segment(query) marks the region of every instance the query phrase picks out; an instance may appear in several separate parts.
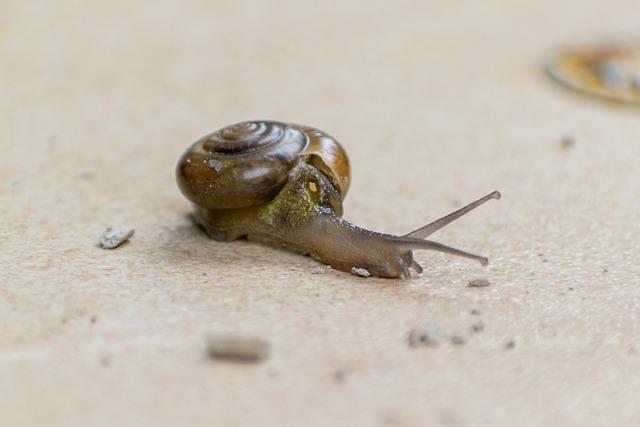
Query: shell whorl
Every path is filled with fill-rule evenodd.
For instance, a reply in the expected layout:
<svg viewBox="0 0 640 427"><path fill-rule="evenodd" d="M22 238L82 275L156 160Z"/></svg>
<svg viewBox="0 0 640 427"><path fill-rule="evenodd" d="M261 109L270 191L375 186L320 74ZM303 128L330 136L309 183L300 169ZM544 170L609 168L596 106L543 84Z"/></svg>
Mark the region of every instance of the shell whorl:
<svg viewBox="0 0 640 427"><path fill-rule="evenodd" d="M268 146L277 143L287 137L300 138L300 143L304 143L302 139L293 128L282 123L261 121L252 121L239 123L221 129L208 135L203 145L204 150L215 153L224 154L239 154L254 151ZM284 135L284 133L294 131L295 135Z"/></svg>
<svg viewBox="0 0 640 427"><path fill-rule="evenodd" d="M185 196L194 203L208 209L234 209L263 204L272 199L285 184L290 170L300 161L308 162L321 170L344 196L348 187L349 179L348 159L342 147L332 138L316 129L276 121L247 121L228 126L205 136L194 143L181 157L176 172L179 187Z"/></svg>

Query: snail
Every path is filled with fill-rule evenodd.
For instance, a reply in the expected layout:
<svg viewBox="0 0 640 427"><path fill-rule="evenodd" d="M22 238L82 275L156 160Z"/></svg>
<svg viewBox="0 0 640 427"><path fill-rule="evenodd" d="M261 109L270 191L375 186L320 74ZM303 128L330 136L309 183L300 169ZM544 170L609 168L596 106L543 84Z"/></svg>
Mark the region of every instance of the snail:
<svg viewBox="0 0 640 427"><path fill-rule="evenodd" d="M245 237L251 240L284 247L295 252L308 255L337 269L348 272L366 271L367 275L386 278L411 278L411 269L420 274L424 270L413 258L413 250L432 250L473 259L486 266L487 258L424 239L451 222L491 199L500 199L500 193L495 191L448 215L403 236L398 236L370 231L356 226L343 219L343 202L350 185L349 161L344 149L334 138L321 130L306 126L274 121L246 121L229 126L204 136L191 145L179 160L176 172L178 186L183 194L194 206L193 220L213 239L219 241L230 241Z"/></svg>

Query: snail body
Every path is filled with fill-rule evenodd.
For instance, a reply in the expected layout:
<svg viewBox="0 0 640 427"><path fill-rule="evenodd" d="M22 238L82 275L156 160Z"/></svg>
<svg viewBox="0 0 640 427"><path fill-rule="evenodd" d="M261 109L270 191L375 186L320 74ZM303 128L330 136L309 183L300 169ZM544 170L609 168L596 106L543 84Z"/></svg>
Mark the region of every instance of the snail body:
<svg viewBox="0 0 640 427"><path fill-rule="evenodd" d="M296 252L311 256L339 270L350 272L355 268L367 270L371 276L391 278L411 278L410 268L421 274L422 269L413 257L413 250L424 249L439 251L474 259L486 265L488 259L424 239L429 235L488 200L501 197L496 191L459 210L404 236L397 236L365 230L350 223L342 218L342 204L350 183L349 162L345 151L336 140L324 132L314 128L287 123L270 121L253 121L239 123L216 131L196 141L181 157L176 170L178 185L182 192L194 205L194 220L213 240L229 241L245 237L254 240L286 247Z"/></svg>

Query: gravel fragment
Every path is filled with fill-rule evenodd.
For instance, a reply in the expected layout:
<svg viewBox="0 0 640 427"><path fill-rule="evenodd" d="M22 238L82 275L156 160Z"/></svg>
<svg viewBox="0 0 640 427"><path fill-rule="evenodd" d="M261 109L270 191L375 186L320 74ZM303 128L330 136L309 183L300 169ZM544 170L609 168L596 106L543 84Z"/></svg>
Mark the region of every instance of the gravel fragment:
<svg viewBox="0 0 640 427"><path fill-rule="evenodd" d="M208 336L206 339L206 348L207 354L211 359L237 362L254 363L259 362L267 358L269 354L269 343L262 339L257 337L253 337L229 335L223 336Z"/></svg>
<svg viewBox="0 0 640 427"><path fill-rule="evenodd" d="M515 340L509 340L505 345L505 349L510 350L515 348L516 344Z"/></svg>
<svg viewBox="0 0 640 427"><path fill-rule="evenodd" d="M468 282L467 287L486 287L490 285L490 284L489 280L485 279L473 279Z"/></svg>
<svg viewBox="0 0 640 427"><path fill-rule="evenodd" d="M481 313L480 311L476 309L472 309L470 312L471 316L472 315L478 316L482 314Z"/></svg>
<svg viewBox="0 0 640 427"><path fill-rule="evenodd" d="M409 346L414 348L422 346L433 347L438 347L440 343L440 340L448 338L447 334L442 331L436 324L428 324L422 327L418 327L410 331L407 338L407 342Z"/></svg>
<svg viewBox="0 0 640 427"><path fill-rule="evenodd" d="M465 338L459 335L454 335L450 337L450 342L455 345L464 345L466 342Z"/></svg>
<svg viewBox="0 0 640 427"><path fill-rule="evenodd" d="M483 322L481 321L475 322L477 323L472 324L470 328L471 332L476 333L483 331L485 327Z"/></svg>
<svg viewBox="0 0 640 427"><path fill-rule="evenodd" d="M111 358L108 356L104 355L100 357L100 364L103 366L107 367L111 365Z"/></svg>
<svg viewBox="0 0 640 427"><path fill-rule="evenodd" d="M371 275L369 271L363 268L355 267L353 267L350 272L351 272L351 274L362 277L370 277Z"/></svg>
<svg viewBox="0 0 640 427"><path fill-rule="evenodd" d="M409 332L408 339L408 345L414 348L422 346L433 347L437 347L439 344L437 340L430 336L428 332L423 328L417 328Z"/></svg>
<svg viewBox="0 0 640 427"><path fill-rule="evenodd" d="M334 380L338 383L343 383L346 379L346 378L351 372L350 370L342 368L341 368L334 371L333 376Z"/></svg>
<svg viewBox="0 0 640 427"><path fill-rule="evenodd" d="M101 236L99 240L99 246L104 249L112 249L116 248L125 242L131 237L132 237L135 231L133 228L128 227L124 227L116 228L108 227L105 231Z"/></svg>
<svg viewBox="0 0 640 427"><path fill-rule="evenodd" d="M92 171L82 171L84 172L80 172L77 176L82 179L87 180L92 180L95 176L94 172Z"/></svg>
<svg viewBox="0 0 640 427"><path fill-rule="evenodd" d="M560 145L561 149L566 150L574 146L576 141L576 139L574 135L568 134L564 136L563 136L560 141Z"/></svg>

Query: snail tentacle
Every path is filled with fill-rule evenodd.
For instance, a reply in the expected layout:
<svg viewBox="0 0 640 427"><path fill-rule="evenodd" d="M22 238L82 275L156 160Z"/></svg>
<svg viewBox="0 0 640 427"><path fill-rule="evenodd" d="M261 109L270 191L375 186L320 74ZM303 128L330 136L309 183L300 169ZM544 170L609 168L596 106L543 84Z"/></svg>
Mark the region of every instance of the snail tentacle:
<svg viewBox="0 0 640 427"><path fill-rule="evenodd" d="M498 191L493 191L493 192L459 209L439 219L417 229L405 235L404 237L421 238L425 238L429 236L455 220L468 213L479 206L492 199L500 199L502 194Z"/></svg>

